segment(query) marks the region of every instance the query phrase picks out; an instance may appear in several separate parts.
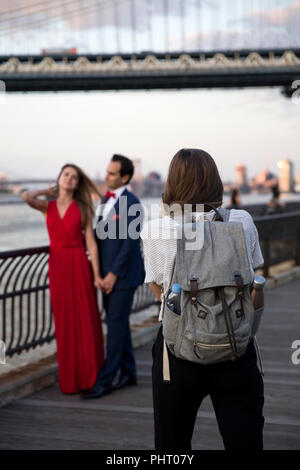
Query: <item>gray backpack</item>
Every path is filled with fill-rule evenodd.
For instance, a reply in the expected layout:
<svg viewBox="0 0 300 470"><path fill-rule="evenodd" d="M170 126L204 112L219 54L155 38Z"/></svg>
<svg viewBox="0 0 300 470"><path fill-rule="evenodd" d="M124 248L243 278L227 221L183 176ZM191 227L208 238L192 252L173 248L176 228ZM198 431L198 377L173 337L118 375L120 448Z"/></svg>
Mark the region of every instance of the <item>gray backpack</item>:
<svg viewBox="0 0 300 470"><path fill-rule="evenodd" d="M255 335L258 328L263 309L255 310L253 304L250 293L250 288L253 278L250 268L244 232L242 223L229 223L230 210L224 209L214 209L216 213L212 221L203 220L203 247L198 250L187 250L186 245L195 231L197 222L192 222L184 225L181 238L177 238L177 251L169 286L162 298L163 305L164 367L164 381L170 381L170 374L166 344L172 354L179 358L201 364L210 364L230 360L234 360L243 355L251 338ZM180 284L181 288L180 300L181 310L180 315L176 314L168 307L167 298L171 290L171 285L176 282Z"/></svg>

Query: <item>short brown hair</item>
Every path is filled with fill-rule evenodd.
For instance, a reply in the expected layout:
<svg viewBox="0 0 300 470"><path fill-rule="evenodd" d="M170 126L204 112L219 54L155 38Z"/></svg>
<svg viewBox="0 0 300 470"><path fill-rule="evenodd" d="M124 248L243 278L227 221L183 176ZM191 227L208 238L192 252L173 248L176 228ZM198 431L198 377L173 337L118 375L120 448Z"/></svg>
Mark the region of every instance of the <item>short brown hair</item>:
<svg viewBox="0 0 300 470"><path fill-rule="evenodd" d="M169 205L178 204L183 208L184 204L209 204L214 207L218 207L222 205L223 199L223 184L220 177L218 169L214 160L208 153L203 150L197 149L181 149L175 155L170 163L168 175L163 195L163 203ZM205 211L211 210L208 206L204 206Z"/></svg>

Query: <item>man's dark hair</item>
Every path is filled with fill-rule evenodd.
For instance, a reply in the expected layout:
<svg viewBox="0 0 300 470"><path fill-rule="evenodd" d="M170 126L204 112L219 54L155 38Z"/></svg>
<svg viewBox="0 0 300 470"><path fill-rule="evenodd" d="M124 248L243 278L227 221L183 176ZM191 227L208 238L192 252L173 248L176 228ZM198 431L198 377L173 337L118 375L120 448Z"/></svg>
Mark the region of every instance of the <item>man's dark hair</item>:
<svg viewBox="0 0 300 470"><path fill-rule="evenodd" d="M131 160L128 158L122 155L118 154L114 154L111 161L116 161L120 162L121 166L120 173L121 177L127 175L129 176L128 180L126 184L128 184L130 181L134 173L134 166Z"/></svg>

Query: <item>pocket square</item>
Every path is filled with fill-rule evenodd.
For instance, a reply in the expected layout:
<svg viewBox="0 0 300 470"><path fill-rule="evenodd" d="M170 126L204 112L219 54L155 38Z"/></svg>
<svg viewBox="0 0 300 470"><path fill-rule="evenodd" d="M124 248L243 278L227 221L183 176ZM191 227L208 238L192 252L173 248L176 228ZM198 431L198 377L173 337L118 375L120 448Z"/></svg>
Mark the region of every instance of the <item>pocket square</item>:
<svg viewBox="0 0 300 470"><path fill-rule="evenodd" d="M116 215L112 216L112 220L116 220L119 219L119 215L118 214L114 214Z"/></svg>

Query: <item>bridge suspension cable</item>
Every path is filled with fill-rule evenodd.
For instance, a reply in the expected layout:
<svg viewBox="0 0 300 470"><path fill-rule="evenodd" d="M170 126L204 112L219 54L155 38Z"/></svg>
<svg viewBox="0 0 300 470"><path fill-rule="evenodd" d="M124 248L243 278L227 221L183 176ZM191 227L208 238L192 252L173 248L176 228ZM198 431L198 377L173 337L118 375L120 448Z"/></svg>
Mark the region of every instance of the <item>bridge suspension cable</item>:
<svg viewBox="0 0 300 470"><path fill-rule="evenodd" d="M185 51L192 43L193 48L206 49L273 48L279 43L283 47L290 48L299 46L300 42L298 31L300 8L296 8L299 2L288 1L284 6L282 0L248 0L244 3L239 0L229 0L225 3L220 0L194 0L190 2L183 0L154 2L154 0L63 0L32 0L29 4L22 3L19 7L3 10L0 14L0 37L7 39L4 50L4 40L1 45L5 55L10 42L12 51L28 48L36 39L36 31L39 31L39 39L54 43L70 35L80 42L82 36L80 30L85 28L87 14L91 16L87 18L88 23L99 28L99 38L107 35L111 44L116 44L117 53L121 52L123 35L124 11L129 22L126 26L133 51L138 52L138 46L151 50L165 48L166 52L174 48L170 41L176 40L175 48ZM103 19L103 9L109 9L109 34L105 27L101 28ZM154 35L153 30L157 23L159 34ZM196 28L196 41L192 36ZM143 32L140 31L139 25L143 25ZM89 39L95 32L90 31ZM121 5L127 3L126 10ZM84 37L89 35L86 29ZM67 22L71 22L70 28Z"/></svg>
<svg viewBox="0 0 300 470"><path fill-rule="evenodd" d="M152 39L152 11L153 5L152 0L148 0L147 5L147 20L148 38L149 49L151 52L153 48Z"/></svg>
<svg viewBox="0 0 300 470"><path fill-rule="evenodd" d="M185 5L184 0L181 0L180 6L181 14L181 37L182 49L184 52L185 48Z"/></svg>
<svg viewBox="0 0 300 470"><path fill-rule="evenodd" d="M130 6L131 16L132 34L132 41L133 49L135 52L136 48L136 13L135 4L135 0L131 0Z"/></svg>
<svg viewBox="0 0 300 470"><path fill-rule="evenodd" d="M23 12L24 15L24 9L29 9L37 7L43 5L43 8L45 8L45 0L43 1L44 0L40 1L31 4L25 3L27 4L23 4L18 7L12 8L8 8L10 9L0 11L0 16L10 15L11 14L18 11ZM50 2L61 3L61 1L59 0L48 0L48 2Z"/></svg>
<svg viewBox="0 0 300 470"><path fill-rule="evenodd" d="M115 30L115 37L117 50L120 51L120 44L119 27L119 15L118 4L116 1L114 4L114 12Z"/></svg>
<svg viewBox="0 0 300 470"><path fill-rule="evenodd" d="M112 7L116 4L120 4L128 1L126 0L113 0L115 1L108 0L104 0L100 2L99 1L95 3L69 11L64 14L64 19L68 20L80 13L81 16L106 8ZM28 22L21 25L15 26L14 28L0 29L0 35L9 35L14 34L18 32L24 32L24 25L28 30L28 27L33 27L31 28L46 26L57 21L57 17L53 18L45 18L34 21Z"/></svg>
<svg viewBox="0 0 300 470"><path fill-rule="evenodd" d="M43 5L43 8L36 11L32 12L32 14L36 14L45 13L46 11L50 11L56 8L70 4L74 3L74 0L66 0L62 2L58 0L50 0L56 4L46 5L45 7L45 2L41 2L37 3L33 6L28 5L24 5L24 9L30 10L31 8L35 8L35 6L39 6ZM22 20L28 18L28 13L24 15L24 11L22 9L22 13L19 15L12 16L8 18L4 19L1 18L3 14L3 13L0 12L0 26L7 23L11 24L13 21L18 20L16 21ZM8 9L6 14L10 14Z"/></svg>
<svg viewBox="0 0 300 470"><path fill-rule="evenodd" d="M165 41L165 51L168 52L169 48L169 4L168 0L164 0L164 23Z"/></svg>

